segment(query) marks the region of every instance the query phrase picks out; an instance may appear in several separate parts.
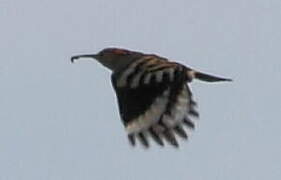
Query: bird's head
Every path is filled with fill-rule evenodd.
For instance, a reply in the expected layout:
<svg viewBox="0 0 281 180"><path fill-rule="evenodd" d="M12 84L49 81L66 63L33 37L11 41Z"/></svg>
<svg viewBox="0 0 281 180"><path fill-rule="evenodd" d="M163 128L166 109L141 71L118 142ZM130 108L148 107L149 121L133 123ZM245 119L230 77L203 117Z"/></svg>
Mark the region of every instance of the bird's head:
<svg viewBox="0 0 281 180"><path fill-rule="evenodd" d="M110 69L115 72L123 68L127 65L129 64L135 59L141 55L141 53L137 52L130 51L125 49L113 48L106 48L97 53L98 54L93 54L79 55L71 57L71 61L72 63L76 60L80 58L91 58L95 59L106 67Z"/></svg>

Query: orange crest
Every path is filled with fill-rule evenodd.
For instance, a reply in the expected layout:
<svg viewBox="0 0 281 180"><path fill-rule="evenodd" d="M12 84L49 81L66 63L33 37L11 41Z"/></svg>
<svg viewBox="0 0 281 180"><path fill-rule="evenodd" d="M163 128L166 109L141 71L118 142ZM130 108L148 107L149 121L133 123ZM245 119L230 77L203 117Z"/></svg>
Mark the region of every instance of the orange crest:
<svg viewBox="0 0 281 180"><path fill-rule="evenodd" d="M128 54L128 51L123 49L119 49L115 48L117 49L112 49L112 53L119 55L124 55Z"/></svg>

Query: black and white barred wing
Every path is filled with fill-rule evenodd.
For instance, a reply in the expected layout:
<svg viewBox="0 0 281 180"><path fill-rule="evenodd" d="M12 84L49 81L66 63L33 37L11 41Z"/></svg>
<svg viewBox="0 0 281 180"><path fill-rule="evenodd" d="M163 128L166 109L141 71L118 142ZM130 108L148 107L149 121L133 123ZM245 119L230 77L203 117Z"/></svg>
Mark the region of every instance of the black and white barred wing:
<svg viewBox="0 0 281 180"><path fill-rule="evenodd" d="M175 134L187 140L187 134L182 125L185 124L190 129L194 129L194 122L189 117L189 115L198 116L192 96L191 92L187 84L185 68L180 65L161 60L159 64L158 59L152 58L148 58L144 61L138 61L132 64L125 70L121 74L112 74L112 82L117 96L121 118L125 126L130 141L132 145L135 145L136 136L145 147L149 146L148 138L151 137L160 145L164 145L163 139L172 145L178 147L178 143Z"/></svg>

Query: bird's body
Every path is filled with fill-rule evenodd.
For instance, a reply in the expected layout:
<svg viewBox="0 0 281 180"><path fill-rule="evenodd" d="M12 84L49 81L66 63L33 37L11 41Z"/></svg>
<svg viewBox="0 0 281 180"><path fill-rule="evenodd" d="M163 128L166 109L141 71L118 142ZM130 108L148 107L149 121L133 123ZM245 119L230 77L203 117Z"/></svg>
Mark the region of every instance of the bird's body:
<svg viewBox="0 0 281 180"><path fill-rule="evenodd" d="M192 94L187 83L191 82L194 78L210 82L221 81L229 81L230 79L221 78L201 73L176 62L172 62L165 58L156 55L137 52L115 48L107 48L94 55L82 55L72 57L72 62L76 59L83 57L91 57L96 59L102 64L112 70L111 80L117 96L121 118L128 134L128 137L132 145L135 145L136 136L145 147L149 146L148 136L152 137L159 145L164 145L164 139L172 145L178 148L178 143L175 134L187 140L188 135L182 125L186 125L188 129L194 129L195 124L191 117L198 117L199 115L196 109L196 104L192 97Z"/></svg>

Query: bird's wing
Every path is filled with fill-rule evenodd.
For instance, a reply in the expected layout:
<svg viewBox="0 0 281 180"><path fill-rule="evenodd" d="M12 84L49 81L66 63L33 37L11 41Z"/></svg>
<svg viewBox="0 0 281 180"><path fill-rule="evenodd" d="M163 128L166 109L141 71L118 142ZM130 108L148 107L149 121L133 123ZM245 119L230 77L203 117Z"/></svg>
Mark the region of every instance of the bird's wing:
<svg viewBox="0 0 281 180"><path fill-rule="evenodd" d="M172 145L178 147L178 144L175 135L176 134L183 138L187 139L187 135L182 125L183 124L187 125L189 129L194 129L194 122L189 117L189 115L199 116L195 108L196 104L192 98L191 92L186 82L186 73L183 67L179 66L178 67L164 66L157 68L135 72L130 74L128 73L125 78L120 75L112 74L112 83L117 96L120 114L122 120L128 133L128 137L132 145L135 145L135 138L136 136L145 147L149 147L148 136L152 137L159 145L163 145L163 138ZM121 86L119 81L124 81L122 85Z"/></svg>

